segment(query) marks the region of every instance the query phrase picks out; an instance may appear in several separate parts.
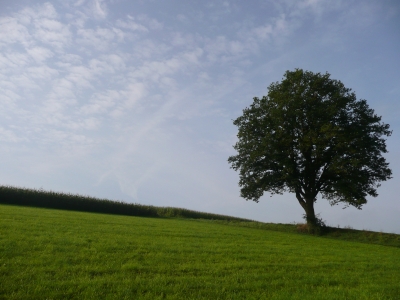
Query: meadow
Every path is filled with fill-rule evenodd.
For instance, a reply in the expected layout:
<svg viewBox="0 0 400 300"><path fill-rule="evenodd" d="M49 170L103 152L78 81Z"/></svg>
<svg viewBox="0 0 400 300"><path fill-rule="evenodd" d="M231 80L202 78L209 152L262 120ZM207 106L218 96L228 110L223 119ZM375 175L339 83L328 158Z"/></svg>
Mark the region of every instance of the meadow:
<svg viewBox="0 0 400 300"><path fill-rule="evenodd" d="M400 299L400 248L397 244L398 235L392 235L392 241L381 239L381 245L370 244L364 239L359 242L339 240L332 236L324 237L295 233L295 225L263 224L257 222L218 220L129 216L28 207L2 204L0 208L0 299ZM349 238L344 232L342 236Z"/></svg>
<svg viewBox="0 0 400 300"><path fill-rule="evenodd" d="M166 207L159 207L134 203L129 203L106 199L101 199L93 197L76 194L71 194L52 191L46 191L42 189L32 189L9 186L0 186L0 204L7 204L36 207L50 208L66 210L112 214L133 216L152 217L170 217L206 219L230 221L244 221L249 222L251 220L216 214L195 211L182 208Z"/></svg>

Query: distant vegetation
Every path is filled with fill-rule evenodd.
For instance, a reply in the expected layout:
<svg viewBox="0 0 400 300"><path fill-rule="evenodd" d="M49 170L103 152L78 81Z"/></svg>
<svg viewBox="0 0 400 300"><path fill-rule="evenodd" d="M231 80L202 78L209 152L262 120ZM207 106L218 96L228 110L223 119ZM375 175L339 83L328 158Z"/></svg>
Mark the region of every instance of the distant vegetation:
<svg viewBox="0 0 400 300"><path fill-rule="evenodd" d="M10 186L0 186L0 203L7 204L46 208L101 213L132 216L153 217L170 217L187 218L206 219L232 221L251 222L251 220L216 214L200 212L181 208L167 207L160 207L144 205L119 201L113 201L106 199L99 199L94 197L71 194L67 194L58 192L14 187Z"/></svg>

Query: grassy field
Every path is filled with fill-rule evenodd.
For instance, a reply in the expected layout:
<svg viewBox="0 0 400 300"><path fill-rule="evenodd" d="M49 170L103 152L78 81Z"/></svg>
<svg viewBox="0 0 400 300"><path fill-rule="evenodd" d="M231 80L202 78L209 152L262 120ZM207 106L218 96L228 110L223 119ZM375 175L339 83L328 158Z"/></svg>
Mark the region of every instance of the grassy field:
<svg viewBox="0 0 400 300"><path fill-rule="evenodd" d="M159 207L134 203L128 203L120 201L114 201L107 199L99 199L94 197L51 191L47 191L40 189L31 189L8 186L0 186L0 204L8 204L35 207L52 208L57 209L78 211L102 213L133 216L156 217L169 217L190 218L231 221L235 221L252 222L250 220L228 216L190 210L182 208L168 207Z"/></svg>
<svg viewBox="0 0 400 300"><path fill-rule="evenodd" d="M400 248L339 240L289 232L295 227L283 227L288 233L265 229L258 223L199 220L138 217L80 212L6 205L0 205L0 299L400 299Z"/></svg>
<svg viewBox="0 0 400 300"><path fill-rule="evenodd" d="M29 189L10 186L0 186L0 204L7 204L23 206L49 208L66 210L133 216L164 218L175 218L196 219L204 221L210 220L215 223L233 226L246 227L293 233L299 233L299 227L295 224L286 224L266 223L235 217L204 212L195 211L182 208L170 207L161 207L132 203L128 203L106 199L100 199L92 197L51 191L47 191L40 189ZM354 230L349 228L324 227L322 231L323 237L337 239L382 245L400 247L400 235L380 232Z"/></svg>

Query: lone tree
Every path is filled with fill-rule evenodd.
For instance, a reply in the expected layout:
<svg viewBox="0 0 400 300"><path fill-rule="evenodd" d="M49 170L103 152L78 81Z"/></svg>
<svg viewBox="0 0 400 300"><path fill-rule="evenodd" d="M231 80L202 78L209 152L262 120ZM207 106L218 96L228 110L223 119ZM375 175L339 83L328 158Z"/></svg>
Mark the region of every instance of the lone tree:
<svg viewBox="0 0 400 300"><path fill-rule="evenodd" d="M286 191L294 193L298 201L304 210L308 226L312 228L318 227L319 221L314 212L314 204L319 193L333 205L343 202L346 207L351 205L359 209L367 202L366 196L378 196L376 189L380 186L379 182L392 178L388 164L382 154L387 152L384 136L391 136L389 125L381 122L381 117L376 115L365 100L357 100L354 92L344 86L340 81L331 79L329 73L323 74L296 69L286 72L282 81L270 84L267 95L260 99L256 97L250 107L243 109L243 114L232 123L238 127L238 142L234 145L237 155L229 157L228 161L233 169L240 172L241 197L258 202L265 191L275 194L281 194Z"/></svg>

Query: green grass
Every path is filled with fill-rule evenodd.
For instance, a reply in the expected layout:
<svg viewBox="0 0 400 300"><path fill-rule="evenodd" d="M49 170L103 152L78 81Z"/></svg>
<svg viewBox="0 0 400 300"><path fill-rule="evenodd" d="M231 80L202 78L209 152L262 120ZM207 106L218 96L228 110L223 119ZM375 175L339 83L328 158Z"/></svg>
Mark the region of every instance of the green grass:
<svg viewBox="0 0 400 300"><path fill-rule="evenodd" d="M157 218L150 218L68 211L7 205L0 205L0 299L400 299L400 248L346 241L295 233L295 225L275 225L275 230L268 230L272 225L258 223Z"/></svg>
<svg viewBox="0 0 400 300"><path fill-rule="evenodd" d="M235 226L256 228L284 232L296 233L299 232L295 224L286 224L264 223L236 217L195 211L182 208L168 207L160 207L117 201L112 201L108 199L100 199L87 196L78 195L42 190L21 188L9 186L0 186L0 204L6 204L35 207L49 208L78 211L101 213L134 216L164 218L166 217L200 219L204 221L210 220L215 223ZM380 232L365 231L327 227L323 231L323 236L329 238L361 242L364 243L400 247L400 235Z"/></svg>
<svg viewBox="0 0 400 300"><path fill-rule="evenodd" d="M387 246L396 247L400 248L400 234L377 232L365 230L358 230L347 228L325 227L320 237L324 238L354 242ZM310 235L305 233L298 230L298 225L294 224L265 223L253 221L240 221L218 220L198 220L205 222L210 222L232 226L263 229L266 230L283 232L297 234Z"/></svg>
<svg viewBox="0 0 400 300"><path fill-rule="evenodd" d="M6 204L26 206L49 208L78 211L102 213L133 216L152 217L170 217L206 219L232 221L251 221L246 219L216 214L200 212L181 208L167 207L160 207L131 203L127 203L120 201L112 201L108 199L99 199L94 197L71 194L33 189L20 188L11 186L0 186L0 204Z"/></svg>

